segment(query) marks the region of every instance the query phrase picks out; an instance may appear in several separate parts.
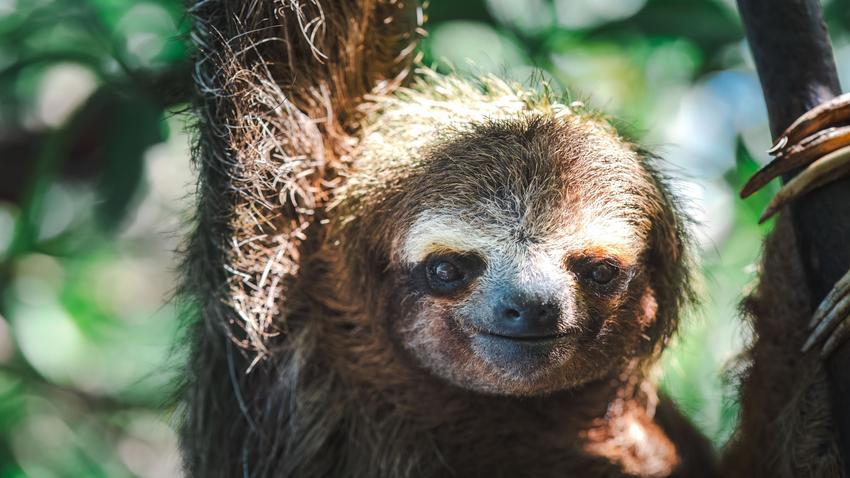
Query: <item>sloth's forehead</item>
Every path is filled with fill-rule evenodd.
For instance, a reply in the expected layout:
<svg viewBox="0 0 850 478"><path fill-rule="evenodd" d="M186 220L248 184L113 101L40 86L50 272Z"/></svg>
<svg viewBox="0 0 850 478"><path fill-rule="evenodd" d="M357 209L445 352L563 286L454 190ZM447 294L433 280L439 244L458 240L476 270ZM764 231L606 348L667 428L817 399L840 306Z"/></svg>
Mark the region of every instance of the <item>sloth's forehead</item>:
<svg viewBox="0 0 850 478"><path fill-rule="evenodd" d="M420 213L402 237L397 238L395 246L397 257L405 263L416 264L435 252L474 252L486 258L500 260L530 253L560 256L587 251L613 253L625 260L633 262L640 253L643 235L632 222L616 215L595 214L553 214L548 217L537 217L538 221L526 218L499 218L492 215L482 214L477 216L451 210L431 210Z"/></svg>

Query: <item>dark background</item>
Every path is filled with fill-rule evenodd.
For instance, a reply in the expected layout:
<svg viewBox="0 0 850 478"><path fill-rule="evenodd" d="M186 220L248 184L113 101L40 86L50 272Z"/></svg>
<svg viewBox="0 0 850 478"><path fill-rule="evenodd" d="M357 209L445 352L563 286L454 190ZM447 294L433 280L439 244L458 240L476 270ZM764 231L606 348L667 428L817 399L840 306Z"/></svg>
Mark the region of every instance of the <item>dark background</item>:
<svg viewBox="0 0 850 478"><path fill-rule="evenodd" d="M178 309L169 301L176 283L179 247L192 209L194 174L190 162L185 100L190 76L187 17L179 0L0 0L0 477L167 477L180 475L173 427L177 419L171 397L182 360ZM523 82L546 80L550 86L614 116L620 129L663 157L696 221L702 271L697 289L703 303L688 315L680 335L657 372L665 389L719 447L735 425L735 360L749 334L736 315L737 303L753 280L760 241L771 225L756 226L756 219L776 186L744 202L734 192L767 156L764 152L770 142L760 89L732 0L430 0L428 36L423 45L426 63L477 74L493 73ZM823 1L843 84L850 80L850 0Z"/></svg>

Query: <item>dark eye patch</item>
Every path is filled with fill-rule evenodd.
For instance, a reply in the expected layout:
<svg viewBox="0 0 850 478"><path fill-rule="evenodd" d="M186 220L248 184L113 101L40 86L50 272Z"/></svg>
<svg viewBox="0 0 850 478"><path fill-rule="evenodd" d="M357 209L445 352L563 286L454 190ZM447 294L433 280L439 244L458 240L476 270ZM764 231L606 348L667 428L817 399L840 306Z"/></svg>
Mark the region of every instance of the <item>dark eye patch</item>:
<svg viewBox="0 0 850 478"><path fill-rule="evenodd" d="M572 262L570 268L574 271L581 282L583 284L594 292L601 295L606 295L621 292L632 278L634 274L634 268L626 266L616 259L609 257L584 257Z"/></svg>
<svg viewBox="0 0 850 478"><path fill-rule="evenodd" d="M473 280L482 274L484 267L484 262L477 254L463 253L436 253L427 257L420 266L424 279L425 287L428 293L438 296L446 296L451 295L461 290Z"/></svg>
<svg viewBox="0 0 850 478"><path fill-rule="evenodd" d="M433 271L434 279L439 281L442 283L450 283L455 282L464 278L464 274L454 263L447 261L441 261L433 266Z"/></svg>
<svg viewBox="0 0 850 478"><path fill-rule="evenodd" d="M600 285L604 285L608 284L615 279L620 272L619 268L607 263L603 262L592 265L589 274L590 279Z"/></svg>

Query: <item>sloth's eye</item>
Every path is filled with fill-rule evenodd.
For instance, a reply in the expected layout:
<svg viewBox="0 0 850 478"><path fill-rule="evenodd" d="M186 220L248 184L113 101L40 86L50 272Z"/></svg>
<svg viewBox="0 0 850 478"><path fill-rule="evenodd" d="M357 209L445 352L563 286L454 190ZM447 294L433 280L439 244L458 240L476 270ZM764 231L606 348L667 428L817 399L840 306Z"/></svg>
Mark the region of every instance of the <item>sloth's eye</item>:
<svg viewBox="0 0 850 478"><path fill-rule="evenodd" d="M429 257L425 264L425 275L429 290L433 293L439 295L450 294L462 288L481 273L483 269L483 261L475 255L463 254L440 254Z"/></svg>
<svg viewBox="0 0 850 478"><path fill-rule="evenodd" d="M626 285L631 274L630 268L622 269L619 264L615 259L603 258L585 258L577 261L572 266L579 279L597 293L607 294L615 291Z"/></svg>
<svg viewBox="0 0 850 478"><path fill-rule="evenodd" d="M590 278L596 283L602 285L610 283L615 277L618 271L613 265L605 263L601 263L594 266L593 267L590 272Z"/></svg>
<svg viewBox="0 0 850 478"><path fill-rule="evenodd" d="M453 282L462 278L462 274L455 265L447 261L441 261L434 266L434 276L439 280L443 282Z"/></svg>

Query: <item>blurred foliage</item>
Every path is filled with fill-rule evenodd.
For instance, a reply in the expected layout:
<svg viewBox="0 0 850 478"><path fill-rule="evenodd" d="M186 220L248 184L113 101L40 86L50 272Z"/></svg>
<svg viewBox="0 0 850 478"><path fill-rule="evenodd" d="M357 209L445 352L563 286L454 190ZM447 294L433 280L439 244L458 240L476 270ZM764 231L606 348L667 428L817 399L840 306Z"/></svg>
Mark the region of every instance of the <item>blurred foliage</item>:
<svg viewBox="0 0 850 478"><path fill-rule="evenodd" d="M0 477L179 476L179 463L171 420L161 406L167 402L179 359L171 350L177 328L176 310L167 301L176 280L172 265L191 180L186 139L178 116L190 77L185 16L179 1L69 0L0 0L0 293Z"/></svg>
<svg viewBox="0 0 850 478"><path fill-rule="evenodd" d="M169 399L181 362L176 309L168 300L176 282L175 254L191 204L192 181L184 113L190 75L187 17L179 0L0 0L0 478L22 477L109 476L167 477L180 475ZM732 0L430 0L429 35L422 47L426 62L477 73L493 72L525 81L535 77L610 114L622 130L662 156L695 220L702 272L698 286L702 303L691 312L671 350L665 354L660 377L664 388L719 447L735 425L734 365L749 332L736 315L736 305L752 280L761 239L770 226L758 226L756 220L772 190L742 202L733 193L767 156L762 151L770 143L761 95ZM850 79L850 0L824 1L843 81Z"/></svg>

